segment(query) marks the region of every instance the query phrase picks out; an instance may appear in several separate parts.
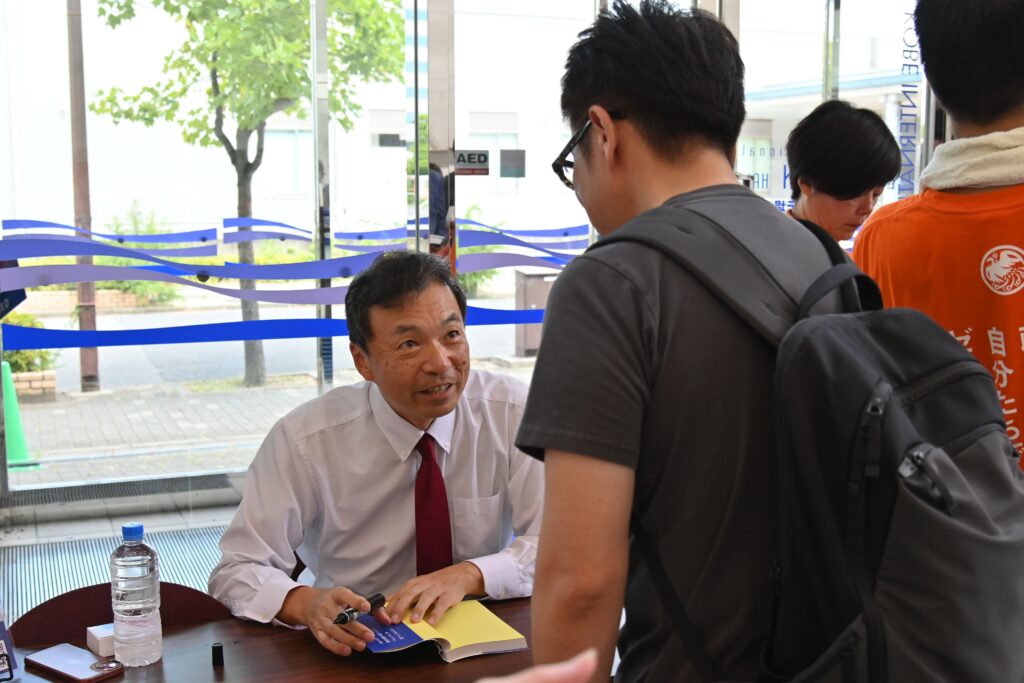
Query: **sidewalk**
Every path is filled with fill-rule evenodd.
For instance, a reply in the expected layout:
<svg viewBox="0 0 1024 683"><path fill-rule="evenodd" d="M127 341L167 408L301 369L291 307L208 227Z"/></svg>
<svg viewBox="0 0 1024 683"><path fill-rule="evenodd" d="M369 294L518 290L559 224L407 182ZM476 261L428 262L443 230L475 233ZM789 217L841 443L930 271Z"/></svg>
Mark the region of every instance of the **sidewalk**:
<svg viewBox="0 0 1024 683"><path fill-rule="evenodd" d="M29 452L36 466L9 469L10 488L62 486L74 483L97 483L242 471L247 468L262 439L276 421L293 408L317 395L315 378L302 374L270 377L267 386L247 389L224 381L178 383L135 387L89 393L61 393L55 403L20 405L20 411ZM533 369L533 359L473 359L473 367L514 375L529 382ZM336 387L361 380L354 370L342 370L335 374Z"/></svg>

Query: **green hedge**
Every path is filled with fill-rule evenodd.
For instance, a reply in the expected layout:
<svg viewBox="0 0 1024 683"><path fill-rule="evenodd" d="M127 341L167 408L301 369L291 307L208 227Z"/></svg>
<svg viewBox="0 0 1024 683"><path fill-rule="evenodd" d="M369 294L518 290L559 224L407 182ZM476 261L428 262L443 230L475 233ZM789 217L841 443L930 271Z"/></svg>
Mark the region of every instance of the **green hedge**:
<svg viewBox="0 0 1024 683"><path fill-rule="evenodd" d="M43 349L39 350L22 350L3 353L3 359L9 363L13 373L25 372L42 371L53 369L55 365L56 352L52 350ZM26 327L42 328L44 327L35 316L27 313L11 312L3 318L2 323Z"/></svg>

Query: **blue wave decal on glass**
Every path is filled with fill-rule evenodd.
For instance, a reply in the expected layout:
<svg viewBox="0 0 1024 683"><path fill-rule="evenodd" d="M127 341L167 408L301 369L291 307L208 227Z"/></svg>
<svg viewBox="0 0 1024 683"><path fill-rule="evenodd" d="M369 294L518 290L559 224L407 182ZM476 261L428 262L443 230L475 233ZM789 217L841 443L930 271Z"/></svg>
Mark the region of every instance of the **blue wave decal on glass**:
<svg viewBox="0 0 1024 683"><path fill-rule="evenodd" d="M229 232L225 232L223 240L225 244L251 241L276 239L281 241L288 240L311 242L312 238L309 236L294 234L286 232L279 232L247 230L248 231Z"/></svg>
<svg viewBox="0 0 1024 683"><path fill-rule="evenodd" d="M102 331L56 330L2 324L5 349L11 351L22 350L190 343L344 336L348 334L346 320L322 319L284 319L280 320L247 321L146 329ZM469 307L467 311L467 325L522 324L539 323L543 321L544 310L505 310Z"/></svg>
<svg viewBox="0 0 1024 683"><path fill-rule="evenodd" d="M83 255L124 257L147 261L197 275L225 278L262 280L341 278L353 277L371 264L379 254L373 253L301 263L261 265L247 265L241 264L218 266L196 265L167 261L151 254L163 250L150 250L146 251L117 247L93 241L68 238L0 240L0 259L5 260L51 256L76 256Z"/></svg>
<svg viewBox="0 0 1024 683"><path fill-rule="evenodd" d="M303 234L311 236L312 231L281 222L249 217L222 218L222 223L225 228L252 227L276 227L283 228Z"/></svg>
<svg viewBox="0 0 1024 683"><path fill-rule="evenodd" d="M87 237L100 238L121 243L169 243L192 242L212 242L217 240L217 230L213 228L172 233L162 233L139 235L129 235L102 233L82 230L77 227L48 221L12 219L3 219L2 226L4 231L14 230L57 229L70 231L75 234ZM5 235L3 239L9 239L20 235ZM40 237L44 235L36 234L32 236Z"/></svg>

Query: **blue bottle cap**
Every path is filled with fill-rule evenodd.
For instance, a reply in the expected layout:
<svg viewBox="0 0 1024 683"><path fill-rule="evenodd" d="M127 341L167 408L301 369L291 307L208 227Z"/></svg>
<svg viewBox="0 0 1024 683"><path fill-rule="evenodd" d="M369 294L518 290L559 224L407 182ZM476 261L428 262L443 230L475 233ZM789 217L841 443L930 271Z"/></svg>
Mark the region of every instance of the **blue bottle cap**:
<svg viewBox="0 0 1024 683"><path fill-rule="evenodd" d="M144 534L144 528L142 523L127 523L122 526L123 541L142 541Z"/></svg>

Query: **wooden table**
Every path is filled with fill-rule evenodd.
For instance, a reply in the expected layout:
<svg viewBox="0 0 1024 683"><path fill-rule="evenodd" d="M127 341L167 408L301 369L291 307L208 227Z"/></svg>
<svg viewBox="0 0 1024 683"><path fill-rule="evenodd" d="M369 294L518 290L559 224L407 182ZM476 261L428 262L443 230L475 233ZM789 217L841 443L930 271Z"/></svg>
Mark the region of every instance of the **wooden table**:
<svg viewBox="0 0 1024 683"><path fill-rule="evenodd" d="M323 680L383 683L412 681L471 682L481 677L507 674L526 668L532 663L529 651L478 656L448 664L441 659L433 643L426 643L395 653L356 653L349 657L339 657L323 649L310 633L234 619L227 619L194 626L166 629L163 638L163 657L159 663L145 667L126 669L124 676L106 679L110 681L167 681L203 683L209 681L319 681ZM530 639L530 599L518 599L484 604L515 629ZM25 668L24 656L41 648L19 648L17 652L19 667L15 680L24 682L58 680ZM214 670L211 661L211 644L221 641L224 652L224 666ZM84 640L73 644L85 647Z"/></svg>

